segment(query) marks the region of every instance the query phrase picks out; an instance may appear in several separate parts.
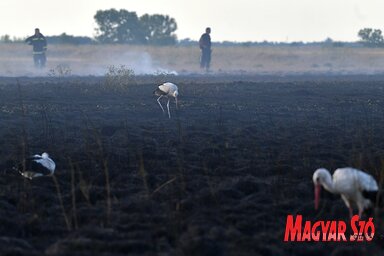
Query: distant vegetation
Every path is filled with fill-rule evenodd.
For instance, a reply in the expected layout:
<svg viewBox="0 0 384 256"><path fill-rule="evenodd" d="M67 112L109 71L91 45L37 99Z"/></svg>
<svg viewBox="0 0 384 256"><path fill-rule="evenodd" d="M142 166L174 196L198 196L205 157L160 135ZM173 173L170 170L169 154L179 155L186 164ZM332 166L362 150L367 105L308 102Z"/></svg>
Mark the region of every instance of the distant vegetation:
<svg viewBox="0 0 384 256"><path fill-rule="evenodd" d="M124 9L118 10L115 9L105 10L106 11L98 10L94 18L99 27L97 30L97 40L102 43L119 43L140 44L163 45L171 45L176 43L176 36L174 33L177 28L176 20L166 15L157 14L153 15L146 14L140 17L137 16L136 12L130 12Z"/></svg>
<svg viewBox="0 0 384 256"><path fill-rule="evenodd" d="M113 9L107 10L98 10L94 17L98 27L96 30L97 34L94 38L83 36L74 36L63 33L57 36L46 36L48 44L88 45L91 44L118 44L170 46L170 45L191 46L197 46L198 42L189 38L178 40L175 32L177 28L176 20L167 15L155 14L154 15L146 14L139 17L136 12L132 12L122 9L119 10ZM365 28L358 31L358 36L361 40L354 42L345 42L335 41L328 37L324 41L312 42L304 42L300 41L294 42L277 42L267 41L257 42L253 41L243 42L235 42L231 41L215 42L213 37L213 46L242 46L246 47L257 46L313 46L342 47L346 46L351 47L384 47L384 38L380 29ZM0 37L0 43L24 43L25 38L18 38L5 34Z"/></svg>
<svg viewBox="0 0 384 256"><path fill-rule="evenodd" d="M89 37L81 36L76 36L68 35L65 33L60 34L62 35L56 36L47 36L47 39L48 43L53 44L71 44L75 45L86 44L91 44L95 43L95 40Z"/></svg>
<svg viewBox="0 0 384 256"><path fill-rule="evenodd" d="M358 33L359 38L360 37L363 44L370 47L383 47L384 45L384 41L383 37L382 32L380 29L364 28L365 29L361 29Z"/></svg>
<svg viewBox="0 0 384 256"><path fill-rule="evenodd" d="M65 33L60 34L62 35L54 36L46 36L46 37L48 44L61 44L80 45L93 44L97 43L94 39L89 37L83 36L76 36L68 35ZM3 35L1 36L0 37L0 43L24 43L26 38L15 38L17 37L12 38L8 35Z"/></svg>

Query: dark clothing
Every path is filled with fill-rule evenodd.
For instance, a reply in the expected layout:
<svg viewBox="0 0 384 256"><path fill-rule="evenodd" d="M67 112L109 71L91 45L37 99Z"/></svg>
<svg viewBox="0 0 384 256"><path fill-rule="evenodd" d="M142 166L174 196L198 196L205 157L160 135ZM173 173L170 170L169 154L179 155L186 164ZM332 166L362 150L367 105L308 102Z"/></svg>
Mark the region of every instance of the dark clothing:
<svg viewBox="0 0 384 256"><path fill-rule="evenodd" d="M33 56L34 63L36 67L41 68L45 67L46 61L46 56L44 52L42 53L34 53Z"/></svg>
<svg viewBox="0 0 384 256"><path fill-rule="evenodd" d="M200 61L200 67L203 68L204 68L208 71L210 66L211 56L211 37L210 37L209 33L205 33L200 37L199 44L202 53Z"/></svg>
<svg viewBox="0 0 384 256"><path fill-rule="evenodd" d="M199 43L200 49L211 48L211 38L209 34L208 33L204 33L200 38Z"/></svg>
<svg viewBox="0 0 384 256"><path fill-rule="evenodd" d="M40 33L41 34L31 36L26 39L25 42L33 46L33 51L34 53L38 53L45 52L47 48L47 43L45 37Z"/></svg>
<svg viewBox="0 0 384 256"><path fill-rule="evenodd" d="M204 68L208 71L210 67L211 55L211 49L209 49L203 48L202 51L201 59L200 63L200 67L203 68Z"/></svg>
<svg viewBox="0 0 384 256"><path fill-rule="evenodd" d="M36 67L44 67L46 62L46 58L45 53L47 49L47 43L45 38L40 32L39 34L29 37L24 41L29 44L33 46L33 56L34 62Z"/></svg>

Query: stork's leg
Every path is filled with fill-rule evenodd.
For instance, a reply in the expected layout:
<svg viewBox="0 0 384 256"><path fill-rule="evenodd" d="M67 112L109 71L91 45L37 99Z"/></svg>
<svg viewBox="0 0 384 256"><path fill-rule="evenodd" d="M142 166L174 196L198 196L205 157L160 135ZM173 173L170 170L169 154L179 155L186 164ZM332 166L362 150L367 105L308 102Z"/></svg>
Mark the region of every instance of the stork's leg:
<svg viewBox="0 0 384 256"><path fill-rule="evenodd" d="M346 196L342 194L341 197L343 200L346 206L348 207L349 211L350 218L354 217L353 216L353 209L351 204L349 200Z"/></svg>
<svg viewBox="0 0 384 256"><path fill-rule="evenodd" d="M364 212L365 208L364 206L358 205L358 210L359 218L361 219ZM366 208L369 209L369 208L370 207Z"/></svg>
<svg viewBox="0 0 384 256"><path fill-rule="evenodd" d="M349 208L349 213L351 220L353 216L353 210L351 206L347 207ZM361 216L360 211L359 212L359 216Z"/></svg>
<svg viewBox="0 0 384 256"><path fill-rule="evenodd" d="M165 111L160 102L160 100L163 96L162 94L157 100L157 101L161 108L164 114Z"/></svg>
<svg viewBox="0 0 384 256"><path fill-rule="evenodd" d="M363 210L360 210L359 208L359 219L361 219L362 218Z"/></svg>
<svg viewBox="0 0 384 256"><path fill-rule="evenodd" d="M170 101L170 99L168 99L167 106L168 114L169 118L171 118L169 105Z"/></svg>

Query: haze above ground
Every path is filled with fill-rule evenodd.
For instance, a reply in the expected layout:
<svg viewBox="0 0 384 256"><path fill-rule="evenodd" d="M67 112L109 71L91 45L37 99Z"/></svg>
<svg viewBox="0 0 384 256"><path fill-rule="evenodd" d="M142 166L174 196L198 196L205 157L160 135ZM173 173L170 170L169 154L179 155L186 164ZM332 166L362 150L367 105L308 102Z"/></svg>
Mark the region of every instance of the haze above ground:
<svg viewBox="0 0 384 256"><path fill-rule="evenodd" d="M104 0L69 0L65 1L41 0L30 1L26 0L1 0L0 5L0 35L9 35L13 37L23 38L33 33L35 27L39 27L42 33L47 36L65 33L70 35L95 37L97 25L93 17L98 10L117 9L125 9L132 12L136 12L138 16L145 14L157 14L168 15L176 20L178 27L176 32L178 39L186 39L197 40L204 31L205 27L210 26L212 30L212 41L234 41L238 42L255 41L288 42L300 41L304 42L323 41L328 38L338 41L358 41L357 33L360 29L368 27L382 29L384 21L382 15L384 4L383 0L240 0L235 1L227 0L220 0L206 1L202 0L188 1L164 0L114 0L110 1Z"/></svg>

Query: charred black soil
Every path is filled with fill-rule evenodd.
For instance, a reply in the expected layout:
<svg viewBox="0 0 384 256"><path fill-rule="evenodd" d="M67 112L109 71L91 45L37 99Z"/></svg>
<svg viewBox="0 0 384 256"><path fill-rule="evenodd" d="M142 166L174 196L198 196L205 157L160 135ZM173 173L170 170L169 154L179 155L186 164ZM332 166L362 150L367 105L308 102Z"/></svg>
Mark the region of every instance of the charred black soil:
<svg viewBox="0 0 384 256"><path fill-rule="evenodd" d="M343 220L349 223L347 209L340 198L324 192L320 211L314 211L312 174L316 168L323 167L333 170L338 167L351 166L366 170L378 180L384 177L384 78L367 76L335 77L218 77L170 77L166 79L179 85L179 109L171 102L172 120L163 114L152 94L160 80L153 77L137 77L137 84L124 88L106 88L104 79L95 77L63 78L0 78L0 173L0 255L276 255L382 255L384 248L384 209L377 210L374 221L376 230L373 242L350 243L320 242L283 242L287 215L301 214L305 220ZM47 151L57 164L55 176L57 184L51 176L30 180L22 178L13 168L26 156Z"/></svg>

